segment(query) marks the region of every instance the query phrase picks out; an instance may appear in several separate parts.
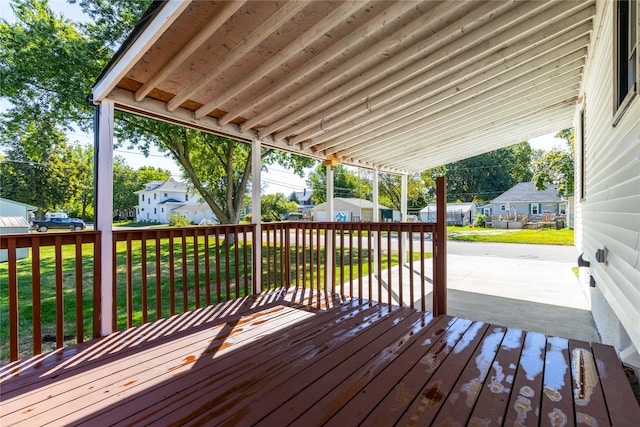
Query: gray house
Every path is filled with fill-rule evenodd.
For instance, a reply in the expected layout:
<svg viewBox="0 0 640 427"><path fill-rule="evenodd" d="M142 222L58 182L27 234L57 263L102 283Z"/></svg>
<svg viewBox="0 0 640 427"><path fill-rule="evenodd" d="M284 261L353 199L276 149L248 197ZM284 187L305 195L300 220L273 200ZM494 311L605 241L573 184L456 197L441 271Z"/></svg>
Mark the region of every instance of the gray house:
<svg viewBox="0 0 640 427"><path fill-rule="evenodd" d="M517 183L514 187L513 187L494 199L488 204L480 207L482 213L487 216L487 221L494 220L522 218L525 214L529 222L534 222L544 220L550 220L559 215L564 215L566 211L566 203L558 194L557 186L548 184L544 190L537 190L534 182Z"/></svg>

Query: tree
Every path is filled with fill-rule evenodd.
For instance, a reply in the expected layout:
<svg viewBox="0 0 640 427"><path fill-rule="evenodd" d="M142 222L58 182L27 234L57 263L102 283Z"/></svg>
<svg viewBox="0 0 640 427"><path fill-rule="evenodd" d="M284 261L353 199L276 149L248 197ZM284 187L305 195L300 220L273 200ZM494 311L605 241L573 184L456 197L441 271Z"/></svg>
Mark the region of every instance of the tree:
<svg viewBox="0 0 640 427"><path fill-rule="evenodd" d="M269 194L263 197L261 201L262 215L263 220L279 221L284 220L288 213L297 211L297 203L288 200L284 194L280 193L275 194Z"/></svg>
<svg viewBox="0 0 640 427"><path fill-rule="evenodd" d="M573 194L574 190L574 130L571 128L562 130L556 134L556 138L561 138L567 141L568 150L562 150L554 148L546 153L534 162L534 166L533 179L536 184L536 188L540 190L544 189L545 184L558 184L558 193L565 196Z"/></svg>
<svg viewBox="0 0 640 427"><path fill-rule="evenodd" d="M368 179L362 177L346 168L345 166L339 164L334 166L333 177L334 193L336 197L341 197L350 198L350 197L367 199L371 197L371 185ZM311 172L307 180L307 183L313 191L311 198L316 205L326 201L326 166L322 163L318 165L315 171Z"/></svg>
<svg viewBox="0 0 640 427"><path fill-rule="evenodd" d="M526 141L515 145L452 163L445 166L447 181L447 199L452 202L459 201L465 202L490 200L512 187L519 182L527 182L531 180L532 176L530 165L533 152L530 146Z"/></svg>
<svg viewBox="0 0 640 427"><path fill-rule="evenodd" d="M44 144L32 144L25 148L26 155L35 160L51 140L50 136L76 128L86 130L92 129L92 108L86 105L85 98L97 76L113 54L113 48L122 42L150 1L143 2L132 0L109 2L102 0L80 0L79 4L94 21L80 24L58 18L51 11L46 0L14 0L12 5L16 19L16 24L0 23L0 69L3 79L1 96L11 101L12 107L1 118L0 128L9 144L16 144L30 131L37 133ZM115 124L118 140L140 148L146 153L152 144L171 156L181 165L185 177L211 208L222 223L237 223L251 176L251 146L237 141L145 118L117 113ZM313 160L265 148L261 154L265 167L277 161L302 176L304 168L313 165Z"/></svg>
<svg viewBox="0 0 640 427"><path fill-rule="evenodd" d="M31 160L21 146L17 145L6 151L6 157L0 165L0 196L39 207L43 211L52 211L61 209L69 206L81 195L87 167L81 161L72 148L68 147L61 137L55 145L48 146L41 154L40 160Z"/></svg>
<svg viewBox="0 0 640 427"><path fill-rule="evenodd" d="M427 174L423 173L409 174L407 180L407 210L410 212L417 212L433 200L435 195L430 193L430 189L435 189L435 178ZM383 173L379 175L379 192L380 204L400 210L401 210L401 176L397 175Z"/></svg>

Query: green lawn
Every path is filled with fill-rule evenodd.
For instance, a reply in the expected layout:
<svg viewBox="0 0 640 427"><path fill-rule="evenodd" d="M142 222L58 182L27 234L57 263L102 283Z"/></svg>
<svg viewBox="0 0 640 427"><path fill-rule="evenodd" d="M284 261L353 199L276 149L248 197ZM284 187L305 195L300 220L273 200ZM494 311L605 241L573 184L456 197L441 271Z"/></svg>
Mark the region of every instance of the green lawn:
<svg viewBox="0 0 640 427"><path fill-rule="evenodd" d="M155 241L148 241L146 246L147 314L149 322L156 319L156 303L160 297L161 318L185 311L185 294L187 311L196 308L194 247L193 239L187 239L185 247L186 265L182 262L182 238L174 238L174 256L171 262L169 239L162 239L159 253L161 272L158 295L156 279L156 252ZM250 242L245 248L242 241L230 249L227 266L226 246L220 241L220 247L216 250L215 241L209 239L210 264L211 304L244 296L251 291L251 279L241 274L246 256L248 266L252 265L252 248ZM43 342L43 352L55 348L56 295L55 274L55 260L53 247L41 247L41 285L40 290L41 304L42 332L47 342ZM23 357L29 355L32 350L32 318L31 257L17 261L18 278L19 348ZM62 249L64 329L65 343L74 343L76 333L75 246L65 245ZM91 339L92 329L93 286L93 246L87 243L82 247L83 287L82 303L84 338ZM367 251L362 252L336 249L336 277L339 282L341 278L346 282L360 274L367 276L370 264ZM132 254L131 271L133 325L140 325L143 321L142 299L145 294L142 289L143 275L141 241L134 241L131 245ZM116 253L116 301L118 329L125 329L127 323L126 242L118 242ZM324 247L314 247L312 252L308 247L303 257L300 253L298 276L304 274L306 286L323 286L325 272L323 267L325 258ZM7 263L0 263L0 343L0 364L8 363L8 280ZM263 283L275 287L284 285L286 281L280 256L283 250L271 247L269 252L270 264L267 268L267 247L263 246ZM206 278L204 236L199 236L198 245L199 306L206 305ZM295 252L291 248L291 283L295 282ZM353 268L346 267L341 277L339 266L341 262L347 265L353 262ZM169 274L169 265L174 265L174 281L172 286ZM390 261L391 267L398 264L397 254L393 253ZM242 275L236 279L236 250L239 261L238 272ZM313 278L309 267L313 258ZM381 268L389 268L389 262L384 262ZM174 294L174 303L171 302L170 294ZM362 262L362 269L358 268L358 262ZM183 283L183 270L187 276Z"/></svg>
<svg viewBox="0 0 640 427"><path fill-rule="evenodd" d="M566 228L558 230L552 229L530 230L531 229L515 230L487 229L464 227L447 227L449 241L450 240L505 243L517 243L536 244L559 245L574 245L574 230Z"/></svg>

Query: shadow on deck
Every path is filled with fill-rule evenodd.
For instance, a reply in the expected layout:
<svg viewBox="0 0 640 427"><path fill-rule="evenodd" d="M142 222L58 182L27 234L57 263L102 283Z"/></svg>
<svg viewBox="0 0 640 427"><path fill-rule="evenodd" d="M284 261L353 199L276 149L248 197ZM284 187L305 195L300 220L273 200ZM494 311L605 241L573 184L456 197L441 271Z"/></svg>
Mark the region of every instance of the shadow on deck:
<svg viewBox="0 0 640 427"><path fill-rule="evenodd" d="M105 425L139 424L188 425L283 425L291 423L298 425L503 425L548 423L552 425L633 425L640 416L640 411L612 347L507 328L450 316L435 317L428 312L354 300L339 301L305 293L281 290L198 310L131 329L97 340L5 366L0 371L2 398L2 425L82 424Z"/></svg>

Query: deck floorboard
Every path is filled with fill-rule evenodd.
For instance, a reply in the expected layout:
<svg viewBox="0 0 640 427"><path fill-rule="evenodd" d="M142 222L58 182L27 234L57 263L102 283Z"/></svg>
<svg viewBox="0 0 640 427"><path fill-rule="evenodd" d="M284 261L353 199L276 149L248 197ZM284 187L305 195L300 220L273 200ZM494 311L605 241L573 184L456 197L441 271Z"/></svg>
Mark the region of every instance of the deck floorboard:
<svg viewBox="0 0 640 427"><path fill-rule="evenodd" d="M357 300L338 301L307 292L275 290L258 296L232 301L154 322L0 368L0 425L336 425L433 425L437 426L492 425L633 425L640 417L640 409L626 380L622 367L612 347L541 335L448 316L433 317L431 313Z"/></svg>

